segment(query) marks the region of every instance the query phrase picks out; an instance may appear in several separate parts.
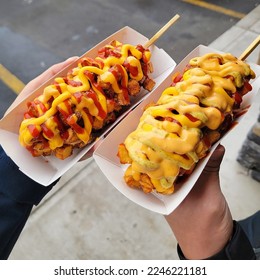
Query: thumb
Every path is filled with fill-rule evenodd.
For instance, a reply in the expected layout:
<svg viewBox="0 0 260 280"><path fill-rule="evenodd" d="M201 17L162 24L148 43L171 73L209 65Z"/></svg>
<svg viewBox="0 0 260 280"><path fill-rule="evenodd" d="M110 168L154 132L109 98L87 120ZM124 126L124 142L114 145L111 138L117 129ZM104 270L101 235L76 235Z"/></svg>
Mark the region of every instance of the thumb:
<svg viewBox="0 0 260 280"><path fill-rule="evenodd" d="M217 190L220 187L219 182L219 172L221 163L225 152L225 148L221 145L218 145L218 146L212 154L202 172L196 183L197 187L195 188L200 189L207 189L208 183L212 186L217 186ZM210 188L211 190L214 188Z"/></svg>
<svg viewBox="0 0 260 280"><path fill-rule="evenodd" d="M221 163L225 153L225 148L220 143L213 153L210 158L204 169L204 172L211 173L215 173L219 171Z"/></svg>

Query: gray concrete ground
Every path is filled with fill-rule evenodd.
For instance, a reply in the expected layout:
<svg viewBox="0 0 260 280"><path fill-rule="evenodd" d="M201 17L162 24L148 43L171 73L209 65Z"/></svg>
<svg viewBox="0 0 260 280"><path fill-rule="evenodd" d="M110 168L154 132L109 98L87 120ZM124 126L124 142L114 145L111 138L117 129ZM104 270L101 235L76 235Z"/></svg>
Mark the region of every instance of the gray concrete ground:
<svg viewBox="0 0 260 280"><path fill-rule="evenodd" d="M103 175L93 160L89 159L76 165L63 176L55 188L33 212L10 257L12 259L178 259L176 252L176 241L163 217L134 204L118 192ZM248 130L255 121L258 114L260 100L259 95L254 105L240 124L223 143L226 148L225 159L221 169L221 180L223 191L229 201L232 213L235 219L243 218L259 209L260 191L259 183L251 179L247 172L236 161L236 157ZM108 25L107 18L100 18L99 25L92 26L84 24L78 25L77 19L69 17L69 12L64 4L63 14L58 14L57 17L68 17L68 25L76 26L74 32L70 33L71 39L70 44L63 41L64 37L61 33L66 31L66 25L55 25L56 31L50 32L52 38L38 38L33 29L39 28L44 33L46 29L52 27L52 22L37 21L38 14L27 14L26 5L21 9L19 14L14 14L17 18L17 23L12 21L12 30L28 36L33 34L35 41L39 41L42 46L49 51L55 50L55 58L65 57L69 51L72 55L84 52L80 45L81 36L85 31L86 36L94 36L97 42L108 35L107 30L101 27ZM245 48L260 32L260 7L258 6L243 19L232 23L228 28L224 27L216 36L209 35L209 30L205 30L204 41L196 41L196 34L191 38L186 38L191 50L199 44L209 45L219 50L228 51L239 55ZM147 8L145 16L139 12L133 13L134 7L128 5L133 18L133 27L149 37L156 30L165 22L166 8L162 7L165 12L163 19L159 22L151 21L150 25L145 24L149 18L155 19L158 15L155 10ZM165 38L162 43L167 51L175 58L173 49L169 48L169 42L177 42L174 46L179 49L179 56L175 61L179 61L188 53L187 49L182 50L185 43L178 45L178 36L183 37L185 32L173 29ZM113 15L112 6L97 0L95 4L90 3L90 10L96 11L98 7L105 8L106 13ZM29 16L28 22L26 26L18 24L20 16ZM252 62L257 62L259 48L247 59ZM118 11L123 12L120 16L120 25L124 16L128 17L126 10L121 7L117 7ZM195 15L186 25L200 24ZM209 11L208 18L217 21L221 27L221 17L215 18ZM37 7L41 7L45 1L33 3ZM81 1L77 1L76 8L81 13L80 5ZM91 18L96 18L94 12L86 15ZM119 27L114 20L114 31ZM57 1L56 10L61 2ZM85 44L87 50L91 45ZM85 28L91 26L85 30L76 28ZM135 5L139 1L132 1ZM146 1L140 1L148 5ZM206 35L210 36L205 40ZM194 40L194 45L190 44Z"/></svg>

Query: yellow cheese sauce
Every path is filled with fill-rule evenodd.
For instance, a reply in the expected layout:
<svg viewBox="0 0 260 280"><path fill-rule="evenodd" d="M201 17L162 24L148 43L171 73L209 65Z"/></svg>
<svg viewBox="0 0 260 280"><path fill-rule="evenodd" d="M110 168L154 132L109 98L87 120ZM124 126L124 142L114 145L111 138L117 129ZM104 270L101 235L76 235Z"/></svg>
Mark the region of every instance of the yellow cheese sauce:
<svg viewBox="0 0 260 280"><path fill-rule="evenodd" d="M156 104L149 107L144 111L136 130L129 134L124 143L132 162L126 173L131 175L135 181L140 181L140 174L147 174L157 191L163 193L172 193L174 190L174 182L180 173L181 169L189 170L192 169L202 156L200 155L203 135L203 128L212 131L217 130L223 122L226 114L231 114L235 100L231 97L239 88L243 87L244 77L254 78L254 73L246 63L238 60L230 54L219 55L219 54L210 53L203 56L191 59L187 68L179 81L164 90Z"/></svg>
<svg viewBox="0 0 260 280"><path fill-rule="evenodd" d="M104 120L108 114L107 99L103 90L96 80L98 76L99 82L110 85L115 94L122 94L126 97L129 76L139 82L148 73L143 73L141 59L146 63L150 61L151 52L140 47L122 43L115 41L107 45L99 51L99 55L94 59L84 59L70 72L66 78L61 77L55 78L55 83L46 87L41 95L32 102L33 107L37 114L37 117L27 112L26 116L20 125L19 138L21 145L28 148L32 146L36 138L41 134L48 140L50 149L54 150L58 147L62 147L64 143L59 127L61 124L56 120L52 118L59 112L61 113L81 141L86 144L89 142L92 129L91 117L100 120ZM79 116L80 112L80 118L84 125L78 126ZM88 94L80 95L82 93L88 92ZM86 61L91 61L91 63L86 63Z"/></svg>

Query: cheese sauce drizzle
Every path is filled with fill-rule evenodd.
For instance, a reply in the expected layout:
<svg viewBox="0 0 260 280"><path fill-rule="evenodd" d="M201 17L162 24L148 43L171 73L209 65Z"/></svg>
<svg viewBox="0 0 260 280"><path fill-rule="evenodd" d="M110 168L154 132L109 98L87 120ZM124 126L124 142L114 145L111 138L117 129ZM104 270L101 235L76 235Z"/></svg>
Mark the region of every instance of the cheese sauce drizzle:
<svg viewBox="0 0 260 280"><path fill-rule="evenodd" d="M245 81L245 77L254 78L255 74L246 63L238 60L230 54L223 55L210 53L201 57L197 57L190 60L189 65L178 82L163 91L161 96L156 104L149 107L144 111L136 130L129 134L124 143L132 162L126 172L126 176L131 175L135 181L139 182L142 174L147 174L151 181L157 192L167 194L174 192L174 182L180 173L181 169L188 170L192 169L201 157L206 156L201 154L203 136L203 129L210 131L218 130L223 122L226 115L231 114L234 106L234 100L233 96L237 91L238 88L242 88Z"/></svg>
<svg viewBox="0 0 260 280"><path fill-rule="evenodd" d="M99 50L98 56L94 59L88 58L83 59L65 78L61 77L56 78L54 84L50 85L45 88L43 93L32 102L28 104L28 108L33 105L33 114L29 111L25 113L24 118L20 126L19 137L20 144L30 150L36 140L41 135L48 141L47 144L53 150L64 145L66 134L62 135L62 123L54 117L57 113L61 114L67 125L71 127L81 141L85 144L89 142L92 129L93 118L103 121L107 116L109 111L107 98L104 91L100 85L100 83L111 86L118 100L122 94L122 98L128 106L130 99L127 88L129 77L139 82L148 74L143 71L141 63L149 63L151 55L150 51L139 45L135 46L128 44L123 44L117 41L113 41L112 43ZM84 124L78 125L79 117Z"/></svg>

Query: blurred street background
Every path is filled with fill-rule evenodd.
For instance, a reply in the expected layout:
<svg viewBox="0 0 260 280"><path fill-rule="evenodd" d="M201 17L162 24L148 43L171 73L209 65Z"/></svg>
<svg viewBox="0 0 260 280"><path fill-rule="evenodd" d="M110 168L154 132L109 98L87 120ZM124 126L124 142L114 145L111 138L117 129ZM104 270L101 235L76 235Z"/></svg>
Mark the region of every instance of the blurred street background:
<svg viewBox="0 0 260 280"><path fill-rule="evenodd" d="M1 0L0 7L0 62L3 68L11 72L22 83L14 82L6 84L0 78L0 94L1 98L0 111L0 117L9 106L22 86L53 64L75 55L81 55L105 38L126 25L131 27L150 39L168 20L176 14L181 16L177 23L171 28L156 42L157 46L164 49L178 63L192 50L199 44L208 45L257 6L258 0L216 0L203 1L185 0L165 0L161 1L155 0L109 0L105 1L100 0ZM14 85L14 89L9 87Z"/></svg>
<svg viewBox="0 0 260 280"><path fill-rule="evenodd" d="M205 1L187 0L132 0L13 0L0 0L0 119L25 84L52 65L75 55L81 55L111 34L125 26L130 26L150 39L166 22L176 14L180 14L180 19L156 42L157 46L163 49L178 63L197 46L201 44L219 48L221 44L226 43L225 48L236 43L229 34L239 34L241 28L246 30L254 24L254 29L247 32L244 38L250 41L260 30L259 0L209 0ZM11 255L11 259L178 259L176 252L176 241L163 217L136 205L121 195L108 181L103 175L93 160L89 159L78 164L63 176L55 188L33 212L20 238ZM259 183L252 181L236 162L237 152L246 134L246 127L241 134L233 138L237 144L227 150L227 156L223 170L223 188L230 202L236 218L242 218L259 208L260 191ZM250 18L246 18L253 10L254 22L249 26ZM235 190L229 188L234 186L232 179L241 184ZM232 50L240 50L239 45L233 46ZM253 53L255 63L259 53ZM252 120L245 125L250 128ZM225 33L231 29L233 33Z"/></svg>

